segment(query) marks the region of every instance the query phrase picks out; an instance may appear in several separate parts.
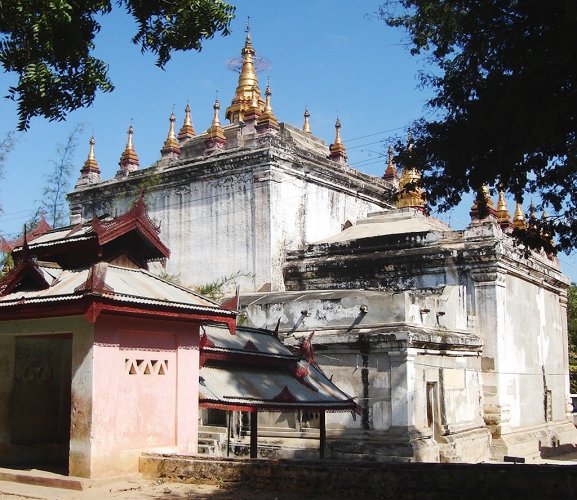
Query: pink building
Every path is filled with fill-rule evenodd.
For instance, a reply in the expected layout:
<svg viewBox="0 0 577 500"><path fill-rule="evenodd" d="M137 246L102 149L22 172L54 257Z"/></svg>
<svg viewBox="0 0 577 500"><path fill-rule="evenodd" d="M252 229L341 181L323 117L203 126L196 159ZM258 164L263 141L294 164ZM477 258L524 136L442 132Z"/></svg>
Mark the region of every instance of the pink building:
<svg viewBox="0 0 577 500"><path fill-rule="evenodd" d="M168 258L170 252L159 239L159 230L148 218L142 196L125 215L107 219L94 218L91 223L45 232L13 251L15 267L0 283L0 465L60 462L71 476L96 477L137 471L138 458L143 451L190 454L196 453L198 429L199 329L202 324L222 324L234 335L237 314L199 295L148 272L146 263Z"/></svg>

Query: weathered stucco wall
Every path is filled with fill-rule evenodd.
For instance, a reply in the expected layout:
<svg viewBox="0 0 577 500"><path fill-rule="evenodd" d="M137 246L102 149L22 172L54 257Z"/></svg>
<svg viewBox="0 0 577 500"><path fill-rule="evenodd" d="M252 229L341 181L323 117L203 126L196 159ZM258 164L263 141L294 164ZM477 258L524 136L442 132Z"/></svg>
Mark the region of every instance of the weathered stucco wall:
<svg viewBox="0 0 577 500"><path fill-rule="evenodd" d="M122 320L112 317L102 316L97 323L94 350L93 399L91 430L91 455L92 459L91 476L96 477L136 471L139 454L144 451L195 453L198 433L198 386L190 381L198 380L198 327L170 322L134 320Z"/></svg>

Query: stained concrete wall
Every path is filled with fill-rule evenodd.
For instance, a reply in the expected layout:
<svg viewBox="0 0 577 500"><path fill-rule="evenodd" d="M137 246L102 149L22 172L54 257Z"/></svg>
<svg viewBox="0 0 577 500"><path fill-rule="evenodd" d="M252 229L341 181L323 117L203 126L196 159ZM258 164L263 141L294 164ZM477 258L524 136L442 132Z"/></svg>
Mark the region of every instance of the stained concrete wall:
<svg viewBox="0 0 577 500"><path fill-rule="evenodd" d="M174 481L226 485L246 484L250 490L260 492L281 491L300 497L405 499L441 499L486 498L507 500L520 498L559 499L575 498L577 494L577 467L568 465L479 464L406 464L310 462L227 460L203 460L196 457L178 457L144 456L140 463L140 470L146 478Z"/></svg>

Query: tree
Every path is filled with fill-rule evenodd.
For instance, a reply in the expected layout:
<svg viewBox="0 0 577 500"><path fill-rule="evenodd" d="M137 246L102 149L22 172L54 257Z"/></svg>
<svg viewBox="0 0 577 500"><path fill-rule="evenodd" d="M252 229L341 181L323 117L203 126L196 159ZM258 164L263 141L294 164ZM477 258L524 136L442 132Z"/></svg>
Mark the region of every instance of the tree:
<svg viewBox="0 0 577 500"><path fill-rule="evenodd" d="M3 178L4 172L4 165L7 158L9 154L12 150L14 146L16 138L14 132L10 130L6 135L0 142L0 180L4 179ZM2 208L0 204L0 213L2 213Z"/></svg>
<svg viewBox="0 0 577 500"><path fill-rule="evenodd" d="M65 141L66 142L57 145L57 159L52 161L52 170L46 179L46 183L42 192L42 198L40 210L36 211L39 213L43 211L46 215L48 223L53 227L58 227L68 223L68 216L69 212L65 197L68 190L72 173L74 166L73 160L78 144L78 135L83 131L83 125L79 124L70 132Z"/></svg>
<svg viewBox="0 0 577 500"><path fill-rule="evenodd" d="M114 4L111 0L9 0L0 2L0 62L5 71L18 74L18 83L8 89L8 98L17 102L19 118L18 129L28 129L32 116L42 116L51 120L63 120L68 112L92 104L97 91L110 92L114 87L108 76L108 65L92 55L95 36L100 31L99 17L111 12ZM157 56L157 65L162 69L170 59L173 50L201 50L203 41L217 34L228 35L230 23L234 15L234 7L221 0L116 0L116 6L124 8L136 21L137 31L132 40L144 52L150 51Z"/></svg>
<svg viewBox="0 0 577 500"><path fill-rule="evenodd" d="M569 353L570 367L570 371L571 393L577 393L577 285L573 282L568 290L567 314L568 326Z"/></svg>
<svg viewBox="0 0 577 500"><path fill-rule="evenodd" d="M409 33L411 54L427 56L434 70L421 74L422 84L432 88L435 94L428 103L431 118L420 118L411 125L415 145L410 160L423 171L422 183L430 202L444 210L455 207L467 191L479 193L485 183L494 191L503 188L520 201L529 194L540 200L541 207L554 212L548 219L547 233L556 235L561 249L577 248L577 3L570 0L489 0L482 2L471 0L389 0L380 7L378 14L389 26L404 28ZM410 155L399 148L398 161L401 166L408 164Z"/></svg>

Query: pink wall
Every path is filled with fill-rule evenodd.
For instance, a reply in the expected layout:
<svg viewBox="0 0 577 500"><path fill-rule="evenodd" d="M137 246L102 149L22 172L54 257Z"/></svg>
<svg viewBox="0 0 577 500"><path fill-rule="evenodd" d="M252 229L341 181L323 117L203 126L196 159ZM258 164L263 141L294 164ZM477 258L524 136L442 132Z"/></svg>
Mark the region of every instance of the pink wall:
<svg viewBox="0 0 577 500"><path fill-rule="evenodd" d="M198 416L198 382L199 378L198 337L198 325L164 321L133 319L103 315L97 321L94 337L93 407L91 437L92 461L91 476L116 474L120 472L136 472L139 453L143 451L159 451L189 454L197 452Z"/></svg>

